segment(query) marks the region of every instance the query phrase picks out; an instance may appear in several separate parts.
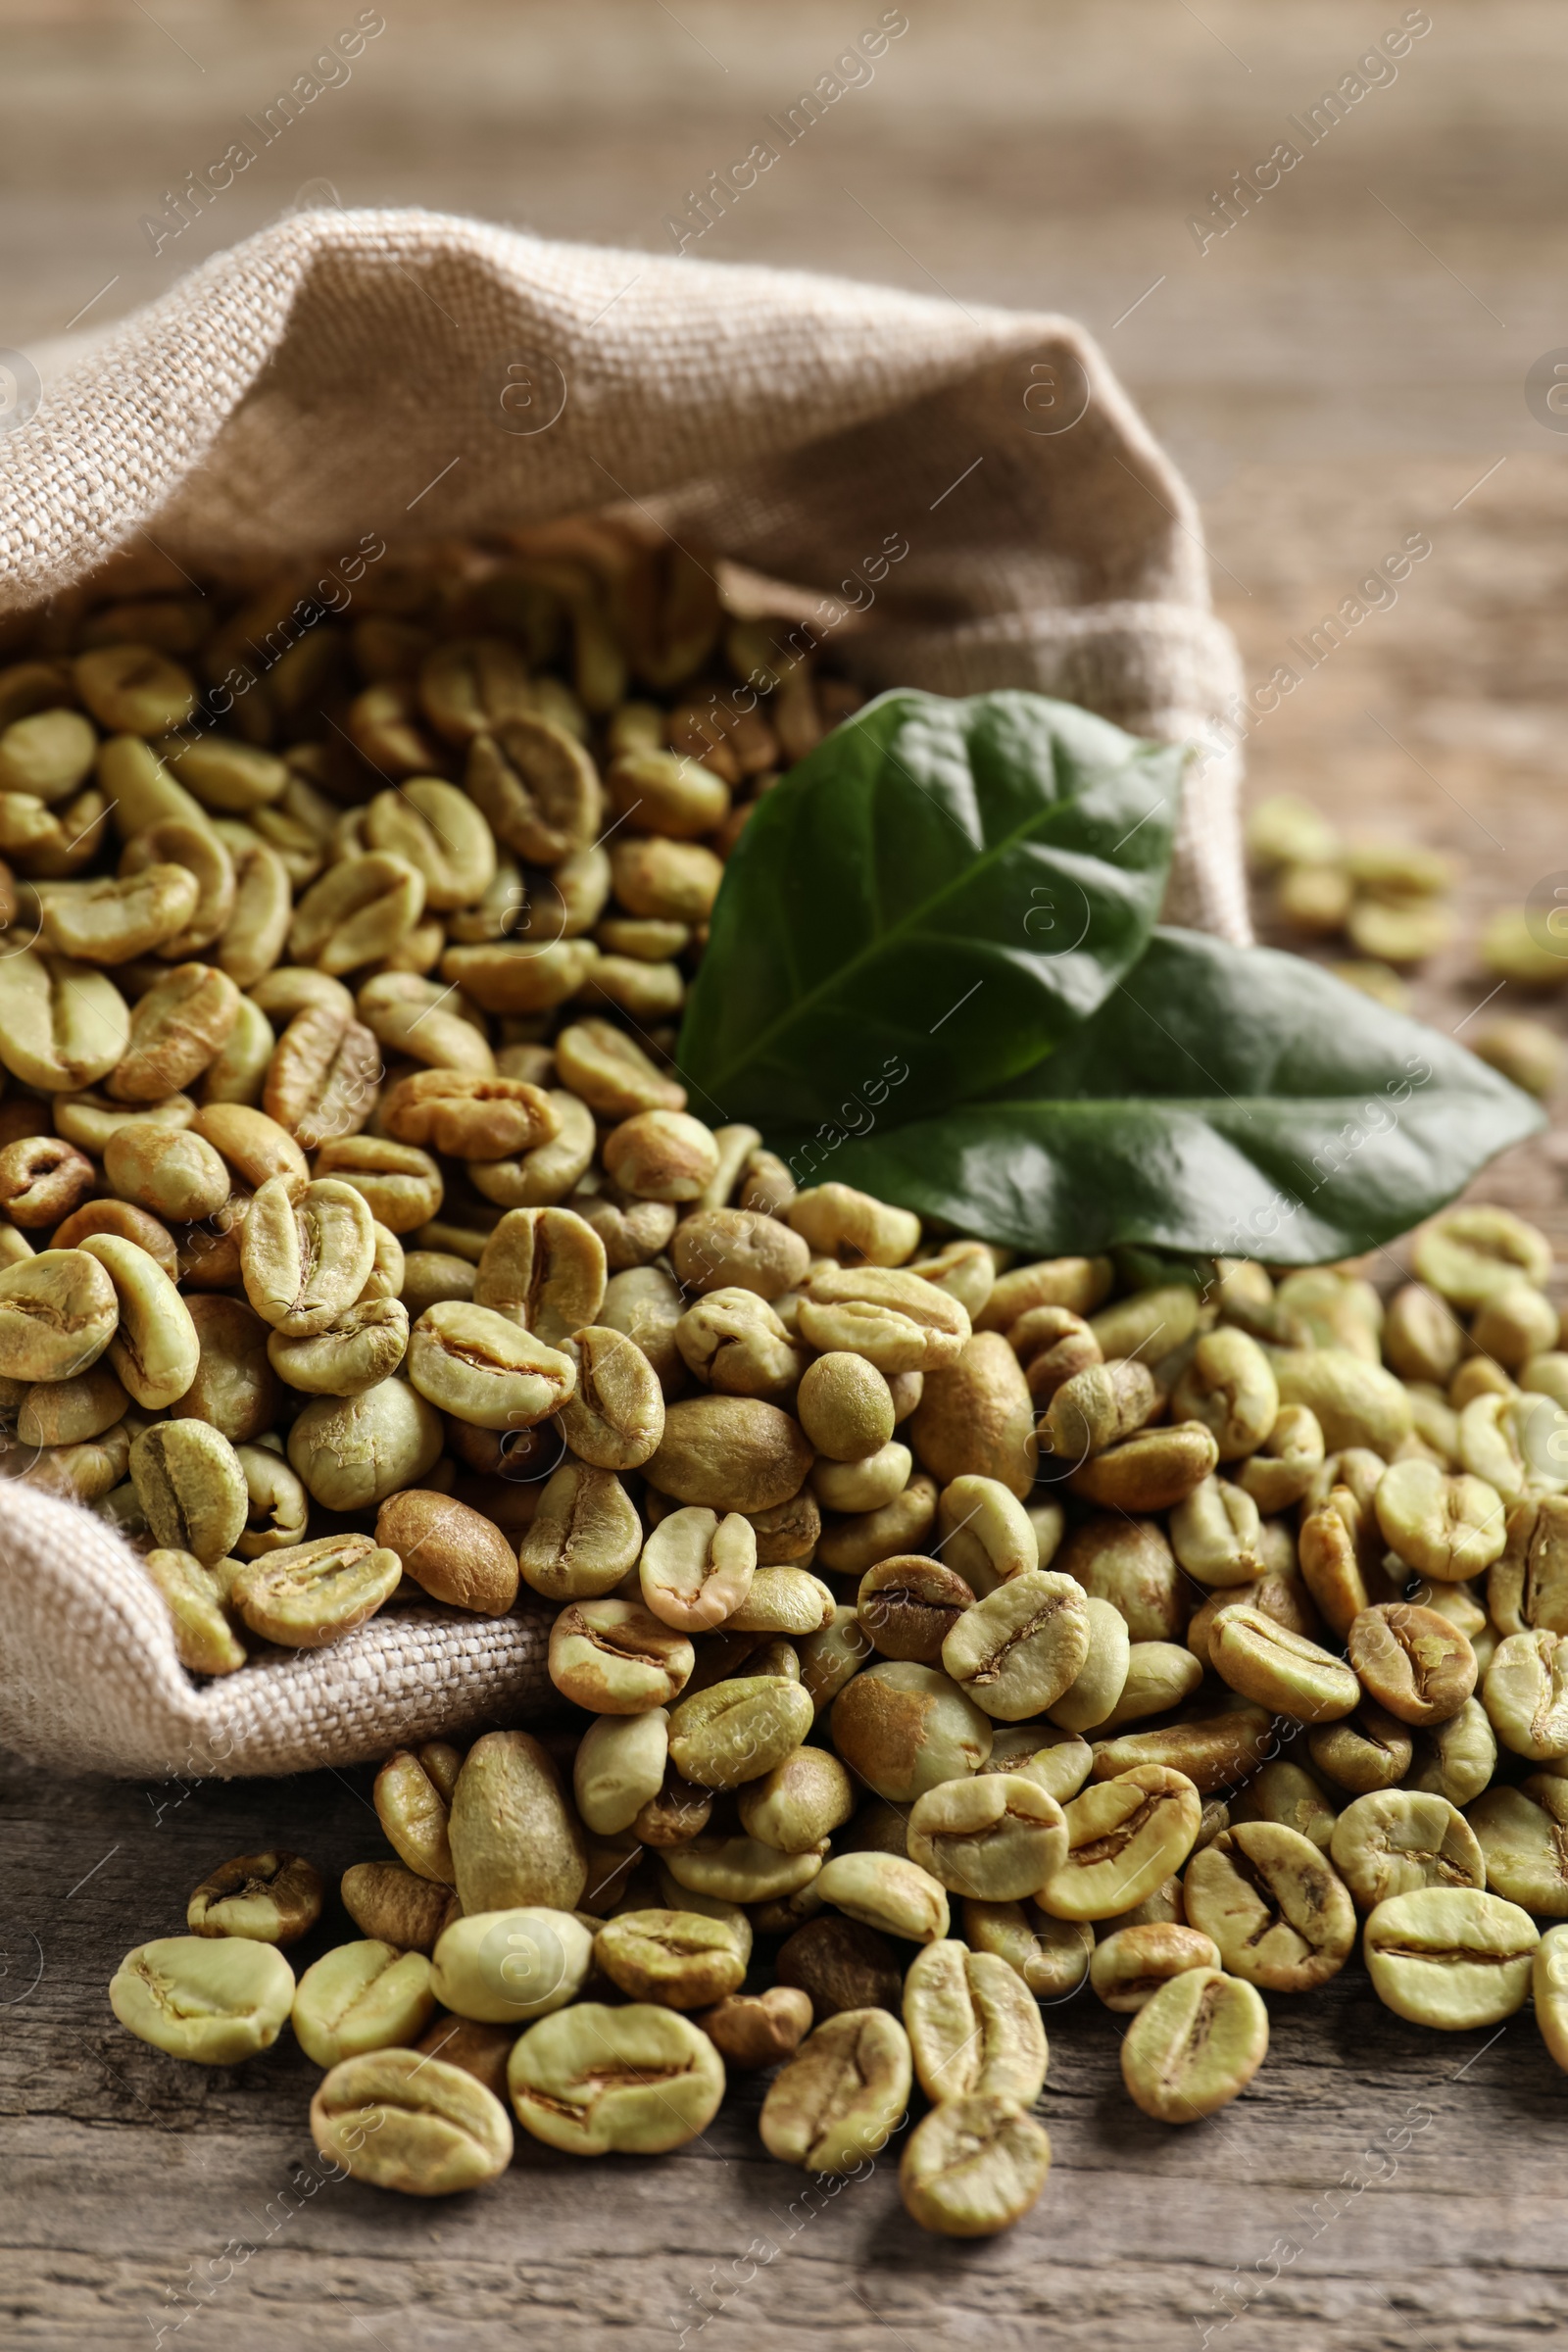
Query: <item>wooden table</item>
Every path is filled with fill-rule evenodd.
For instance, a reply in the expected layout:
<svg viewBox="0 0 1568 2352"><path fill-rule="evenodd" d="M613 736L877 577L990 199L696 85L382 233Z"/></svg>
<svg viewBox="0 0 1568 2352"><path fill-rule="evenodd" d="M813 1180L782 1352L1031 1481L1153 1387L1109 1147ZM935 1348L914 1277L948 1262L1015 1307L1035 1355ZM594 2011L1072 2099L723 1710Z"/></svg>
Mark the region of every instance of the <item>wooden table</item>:
<svg viewBox="0 0 1568 2352"><path fill-rule="evenodd" d="M498 2189L427 2209L319 2177L304 2123L315 2072L289 2042L237 2071L178 2067L117 2030L103 1988L129 1944L179 1926L188 1889L221 1858L279 1839L309 1851L328 1875L380 1850L363 1773L256 1786L60 1784L13 1765L2 1810L5 2340L66 2352L177 2343L183 2352L426 2352L714 2345L1157 2352L1221 2343L1227 2352L1499 2352L1563 2334L1568 2091L1524 2014L1499 2033L1439 2038L1377 2005L1357 1965L1309 1999L1273 2001L1271 2057L1248 2096L1205 2125L1167 2132L1132 2111L1119 2084L1116 2021L1089 2000L1050 2013L1053 2178L1037 2210L1010 2237L973 2247L925 2239L904 2219L888 2160L835 2193L763 2158L745 2081L704 2141L663 2162L579 2169L529 2146ZM1251 741L1253 790L1302 789L1347 823L1431 841L1462 858L1464 940L1420 985L1422 1009L1452 1028L1487 995L1470 950L1479 917L1567 862L1568 676L1561 655L1568 445L1533 421L1521 388L1530 362L1568 337L1562 318L1561 13L1528 0L1446 0L1392 85L1374 90L1229 237L1200 254L1187 223L1384 29L1360 6L1149 0L1047 10L921 4L876 73L710 242L715 256L785 261L1085 316L1203 494L1218 598L1255 679L1409 531L1427 531L1434 554ZM68 14L10 3L3 204L16 223L3 343L54 334L112 278L86 321L158 292L172 270L249 231L319 175L348 203L416 201L654 250L664 216L757 119L816 77L858 21L820 0L766 16L734 5L397 8L354 73L173 248L152 257L138 217L319 45L318 11L77 2ZM1533 1145L1514 1152L1482 1188L1541 1218L1568 1251L1560 1171Z"/></svg>

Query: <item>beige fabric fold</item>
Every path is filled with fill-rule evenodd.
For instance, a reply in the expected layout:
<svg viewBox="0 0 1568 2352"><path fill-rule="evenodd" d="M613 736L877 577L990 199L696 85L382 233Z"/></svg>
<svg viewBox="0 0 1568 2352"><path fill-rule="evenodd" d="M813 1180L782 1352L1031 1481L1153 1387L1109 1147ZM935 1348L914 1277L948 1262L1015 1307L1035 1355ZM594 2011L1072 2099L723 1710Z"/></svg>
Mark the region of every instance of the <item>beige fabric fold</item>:
<svg viewBox="0 0 1568 2352"><path fill-rule="evenodd" d="M189 273L160 301L90 341L36 355L45 389L35 416L0 439L0 611L33 604L148 539L189 571L248 574L296 557L330 558L374 532L395 548L613 505L730 564L808 592L828 662L874 689L903 682L954 695L1017 684L1089 706L1138 733L1209 742L1187 786L1166 915L1245 942L1250 935L1237 830L1238 766L1219 722L1240 682L1233 640L1212 612L1196 505L1083 329L1054 314L1017 314L809 275L554 244L425 212L330 212L292 217ZM392 1611L335 1649L257 1664L202 1690L177 1668L162 1609L129 1549L101 1523L14 1485L0 1489L0 1737L40 1761L125 1773L275 1773L351 1759L535 1699L543 1688L537 1627Z"/></svg>

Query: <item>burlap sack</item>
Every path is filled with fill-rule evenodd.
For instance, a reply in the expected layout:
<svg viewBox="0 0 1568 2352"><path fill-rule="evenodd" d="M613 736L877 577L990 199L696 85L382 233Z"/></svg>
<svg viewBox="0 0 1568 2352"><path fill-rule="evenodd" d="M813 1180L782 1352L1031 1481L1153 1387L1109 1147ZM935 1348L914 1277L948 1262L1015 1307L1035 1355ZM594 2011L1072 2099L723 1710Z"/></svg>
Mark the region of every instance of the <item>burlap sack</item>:
<svg viewBox="0 0 1568 2352"><path fill-rule="evenodd" d="M1195 506L1088 337L1066 318L984 309L811 276L543 243L471 221L402 211L293 217L190 273L162 300L91 341L34 355L44 386L38 412L0 441L0 608L30 604L84 576L115 552L150 544L189 571L248 571L278 558L331 556L374 532L392 544L499 529L614 503L735 565L805 592L834 665L874 688L906 682L954 695L1015 684L1088 706L1139 733L1179 740L1209 730L1239 684L1232 639L1212 614ZM134 1776L277 1773L374 1756L398 1740L524 1711L546 1689L540 1617L476 1622L394 1609L332 1650L260 1662L201 1689L177 1665L166 1616L131 1552L91 1516L17 1486L0 1487L0 1735L27 1758ZM1197 763L1186 797L1168 914L1245 942L1248 918L1236 832L1237 765L1221 749Z"/></svg>

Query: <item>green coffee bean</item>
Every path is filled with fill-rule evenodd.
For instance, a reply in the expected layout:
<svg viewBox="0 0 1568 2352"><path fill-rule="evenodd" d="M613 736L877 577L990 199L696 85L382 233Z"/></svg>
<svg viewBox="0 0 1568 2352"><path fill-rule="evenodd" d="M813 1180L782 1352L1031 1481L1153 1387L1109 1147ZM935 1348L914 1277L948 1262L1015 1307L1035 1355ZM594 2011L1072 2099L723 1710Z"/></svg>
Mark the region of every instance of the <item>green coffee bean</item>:
<svg viewBox="0 0 1568 2352"><path fill-rule="evenodd" d="M188 1936L156 1939L133 1950L122 1961L109 1986L110 2003L119 2022L139 2038L172 2055L209 2065L234 2065L273 2044L289 2013L296 1989L293 1970L274 1946L246 1938Z"/></svg>

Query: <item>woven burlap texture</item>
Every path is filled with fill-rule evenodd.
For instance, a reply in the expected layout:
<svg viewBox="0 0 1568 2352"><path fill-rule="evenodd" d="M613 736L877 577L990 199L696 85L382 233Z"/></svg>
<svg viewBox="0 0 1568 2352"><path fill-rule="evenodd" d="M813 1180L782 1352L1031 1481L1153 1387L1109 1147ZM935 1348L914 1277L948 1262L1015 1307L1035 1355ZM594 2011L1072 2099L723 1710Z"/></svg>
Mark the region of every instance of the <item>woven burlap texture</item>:
<svg viewBox="0 0 1568 2352"><path fill-rule="evenodd" d="M0 609L33 604L127 549L156 550L190 571L245 572L302 556L329 560L371 532L396 548L610 506L814 598L831 663L874 688L901 682L952 694L1021 685L1090 707L1136 732L1180 741L1209 730L1240 684L1233 640L1211 612L1197 508L1088 336L1073 322L807 275L546 243L470 220L404 211L300 214L200 266L159 301L90 341L36 354L45 390L36 414L0 440ZM128 1774L268 1774L374 1756L394 1741L526 1707L544 1688L539 1624L390 1612L333 1649L255 1664L201 1690L177 1666L166 1618L133 1555L100 1521L15 1485L0 1491L0 1738L40 1762ZM1234 759L1208 750L1188 778L1167 916L1246 941Z"/></svg>

